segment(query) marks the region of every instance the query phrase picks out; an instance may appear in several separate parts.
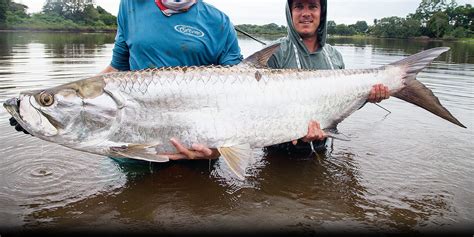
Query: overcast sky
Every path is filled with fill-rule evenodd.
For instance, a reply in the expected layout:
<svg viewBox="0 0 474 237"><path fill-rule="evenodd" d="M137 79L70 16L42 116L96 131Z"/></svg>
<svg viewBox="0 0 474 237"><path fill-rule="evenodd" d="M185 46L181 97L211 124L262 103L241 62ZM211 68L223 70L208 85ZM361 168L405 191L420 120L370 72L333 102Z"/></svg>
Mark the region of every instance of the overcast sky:
<svg viewBox="0 0 474 237"><path fill-rule="evenodd" d="M359 20L365 20L370 26L375 18L379 19L383 17L394 16L406 17L409 13L414 13L421 0L328 0L328 16L329 20L333 20L338 24L353 24ZM271 23L275 23L279 25L286 25L284 11L284 7L286 0L203 0L213 5L226 13L231 19L234 24L255 24L259 25ZM114 15L117 15L120 0L96 0L96 3ZM26 5L29 7L29 12L40 12L45 0L13 0ZM458 5L472 4L474 0L457 0Z"/></svg>

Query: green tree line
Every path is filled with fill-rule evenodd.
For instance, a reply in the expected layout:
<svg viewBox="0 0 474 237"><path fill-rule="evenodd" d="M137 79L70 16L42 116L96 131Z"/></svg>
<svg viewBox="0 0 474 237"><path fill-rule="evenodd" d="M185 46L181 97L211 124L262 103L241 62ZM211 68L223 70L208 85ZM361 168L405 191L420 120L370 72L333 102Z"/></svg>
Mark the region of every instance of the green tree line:
<svg viewBox="0 0 474 237"><path fill-rule="evenodd" d="M423 36L433 38L474 38L474 8L469 4L462 6L458 6L455 0L448 2L445 0L422 0L415 13L410 14L406 17L401 17L393 16L380 19L374 19L374 24L370 26L364 21L359 21L354 25L337 24L333 21L328 21L328 34L335 35L351 36L356 35L367 35L382 38L406 38L419 37Z"/></svg>
<svg viewBox="0 0 474 237"><path fill-rule="evenodd" d="M278 25L274 23L269 23L271 24L261 25L256 25L246 24L236 25L237 28L251 34L262 35L283 35L287 33L287 28L284 26L278 26Z"/></svg>
<svg viewBox="0 0 474 237"><path fill-rule="evenodd" d="M449 2L446 0L422 0L415 13L411 14L404 18L395 16L383 18L379 20L374 19L374 25L369 28L367 33L377 37L404 38L424 36L432 38L470 38L474 37L474 8L469 4L462 6L458 6L455 0Z"/></svg>
<svg viewBox="0 0 474 237"><path fill-rule="evenodd" d="M109 13L100 6L95 6L86 0L47 0L40 13L32 14L27 14L27 6L16 3L10 0L0 0L0 29L33 30L57 30L80 31L115 31L117 26L116 23L116 17Z"/></svg>

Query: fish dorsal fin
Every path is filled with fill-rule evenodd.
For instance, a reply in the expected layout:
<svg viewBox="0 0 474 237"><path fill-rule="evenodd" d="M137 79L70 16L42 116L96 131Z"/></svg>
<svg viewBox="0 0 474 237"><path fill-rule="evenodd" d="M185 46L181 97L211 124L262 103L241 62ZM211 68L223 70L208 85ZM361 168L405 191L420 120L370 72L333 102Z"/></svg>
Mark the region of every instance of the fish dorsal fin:
<svg viewBox="0 0 474 237"><path fill-rule="evenodd" d="M267 67L267 63L269 59L277 49L278 50L280 46L280 42L275 44L271 45L261 50L256 52L243 60L243 63L257 68L265 68Z"/></svg>
<svg viewBox="0 0 474 237"><path fill-rule="evenodd" d="M118 147L110 147L110 151L115 155L126 158L131 158L139 160L154 162L168 162L169 160L168 156L158 155L157 150L158 145L138 144L128 144Z"/></svg>
<svg viewBox="0 0 474 237"><path fill-rule="evenodd" d="M252 150L249 144L240 145L231 147L226 147L218 148L218 150L223 157L225 161L234 174L241 180L245 180L245 171L252 157Z"/></svg>
<svg viewBox="0 0 474 237"><path fill-rule="evenodd" d="M327 136L328 137L338 140L346 141L350 141L350 138L343 134L338 131L337 128L326 128L328 129L323 129L324 132Z"/></svg>

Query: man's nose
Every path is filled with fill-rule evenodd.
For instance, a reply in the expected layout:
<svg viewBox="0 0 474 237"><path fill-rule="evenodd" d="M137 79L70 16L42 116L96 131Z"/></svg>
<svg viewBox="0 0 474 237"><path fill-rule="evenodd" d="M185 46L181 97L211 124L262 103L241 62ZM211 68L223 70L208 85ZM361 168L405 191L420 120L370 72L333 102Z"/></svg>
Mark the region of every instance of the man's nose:
<svg viewBox="0 0 474 237"><path fill-rule="evenodd" d="M311 14L311 12L309 8L305 7L306 8L303 8L302 12L302 16L310 16Z"/></svg>

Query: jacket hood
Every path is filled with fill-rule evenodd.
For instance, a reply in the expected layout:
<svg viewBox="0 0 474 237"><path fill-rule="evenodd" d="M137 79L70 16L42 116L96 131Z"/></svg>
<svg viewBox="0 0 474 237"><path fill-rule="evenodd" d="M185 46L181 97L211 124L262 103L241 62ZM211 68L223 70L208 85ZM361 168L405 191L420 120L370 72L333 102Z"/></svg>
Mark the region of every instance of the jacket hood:
<svg viewBox="0 0 474 237"><path fill-rule="evenodd" d="M310 54L306 47L302 41L302 39L297 32L293 24L290 6L291 6L292 0L287 0L286 7L286 16L288 28L288 36L292 42L293 42L302 50L308 54ZM320 46L320 49L324 47L326 43L327 33L327 0L320 0L321 6L321 11L320 24L317 30L317 35Z"/></svg>

